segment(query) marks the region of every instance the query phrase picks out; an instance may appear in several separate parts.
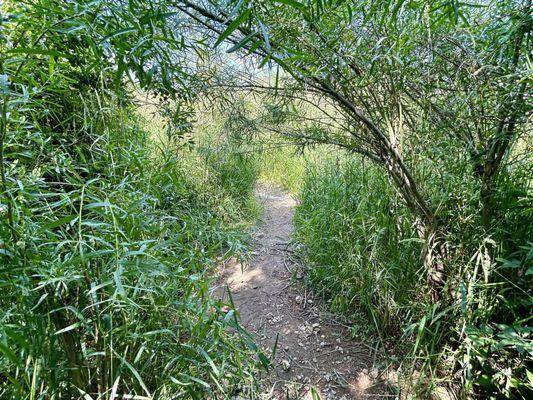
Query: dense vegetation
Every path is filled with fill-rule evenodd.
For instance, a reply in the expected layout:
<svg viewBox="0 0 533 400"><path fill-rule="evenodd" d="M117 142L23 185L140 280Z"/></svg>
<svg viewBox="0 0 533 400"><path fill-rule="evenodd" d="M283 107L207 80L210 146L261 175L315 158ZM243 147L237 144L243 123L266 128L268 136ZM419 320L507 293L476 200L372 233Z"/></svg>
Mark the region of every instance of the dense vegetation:
<svg viewBox="0 0 533 400"><path fill-rule="evenodd" d="M213 396L228 397L231 393L244 390L254 381L250 372L257 349L237 324L234 313L221 310L224 305L210 298L207 277L217 259L245 255L246 236L242 227L251 216L250 202L256 171L252 161L223 148L210 148L206 139L200 151L185 145L187 132L178 125L183 112L170 119L167 114L153 116L146 99L132 90L136 88L117 75L115 61L125 53L134 60L136 52L154 51L153 58L166 55L151 47L158 43L142 44L143 35L124 41L110 43L110 34L129 18L146 22L147 29L154 29L159 14L148 8L137 16L117 3L44 1L33 4L14 2L2 5L2 85L1 146L2 166L0 299L0 398L5 399L37 399L112 398L116 395L143 396L147 398L204 398ZM170 104L172 95L154 75L146 88L156 94L148 102ZM168 44L170 35L160 40Z"/></svg>
<svg viewBox="0 0 533 400"><path fill-rule="evenodd" d="M440 386L465 395L471 391L527 398L531 385L528 363L532 360L529 321L532 250L529 233L520 232L520 228L531 229L520 224L516 220L530 218L530 211L507 197L507 215L514 227L505 226L505 239L496 235L486 239L498 244L497 259L491 262L484 252L484 238L471 235L471 222L475 217L475 211L466 209L460 217L466 224L456 228L456 235L462 239L459 245L462 257L449 264L456 269L445 300L434 304L428 295L426 280L421 272L420 251L421 243L414 229L412 217L388 183L373 167L351 162L341 162L311 167L305 179L296 218L297 238L306 245L306 256L315 265L309 272L310 283L337 310L351 315L355 322L353 330L375 336L395 353L403 355L398 361L410 360L408 369L417 377L408 385L416 385L419 391L427 395ZM513 196L527 197L525 191L514 184Z"/></svg>
<svg viewBox="0 0 533 400"><path fill-rule="evenodd" d="M114 398L115 394L153 398L229 398L237 393L253 399L256 359L266 368L269 362L240 327L235 313L209 296L209 277L219 259L246 254L246 228L256 211L252 191L257 178L279 181L299 196L294 233L309 264L307 283L336 310L352 317L354 334L378 337L383 347L395 349L411 394L425 399L439 387L461 396L528 398L533 392L531 324L533 261L533 212L531 147L532 16L530 0L460 2L447 0L236 0L112 0L7 0L0 8L0 288L0 397L16 399ZM223 120L211 131L196 122L199 102ZM306 153L312 147L312 158L295 158L289 144Z"/></svg>
<svg viewBox="0 0 533 400"><path fill-rule="evenodd" d="M360 308L383 339L397 338L401 332L411 342L410 351L418 393L428 396L438 384L465 396L473 392L521 398L531 394L531 373L528 369L532 354L530 333L531 283L531 137L528 133L531 92L531 2L512 1L463 3L444 1L370 1L366 2L322 1L280 1L248 3L205 1L198 4L182 1L183 9L204 22L208 29L235 43L229 51L244 47L264 64L274 62L285 74L277 73L275 83L250 81L240 87L265 97L265 113L246 122L265 132L280 134L302 146L324 144L348 151L351 160L311 168L304 180L296 222L297 236L306 246L307 259L317 264L309 270L309 282L338 308L349 313ZM231 24L225 18L234 14Z"/></svg>

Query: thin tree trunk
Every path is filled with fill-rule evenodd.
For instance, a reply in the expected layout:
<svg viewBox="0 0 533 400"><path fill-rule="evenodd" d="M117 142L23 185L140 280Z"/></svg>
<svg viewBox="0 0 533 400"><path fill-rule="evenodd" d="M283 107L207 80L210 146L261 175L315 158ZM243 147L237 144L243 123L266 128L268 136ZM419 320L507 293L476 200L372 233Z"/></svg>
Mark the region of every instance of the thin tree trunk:
<svg viewBox="0 0 533 400"><path fill-rule="evenodd" d="M439 301L442 297L443 289L445 285L446 281L445 271L446 261L448 257L448 251L445 240L444 233L440 227L433 225L426 225L423 220L417 219L416 224L417 232L420 239L424 241L421 257L424 266L427 273L427 280L430 291L430 297L433 302Z"/></svg>
<svg viewBox="0 0 533 400"><path fill-rule="evenodd" d="M415 217L415 227L418 236L423 242L421 253L421 258L426 274L431 300L435 302L439 301L442 297L443 289L446 282L446 261L448 257L448 252L445 239L446 233L430 206L417 189L413 178L407 179L402 172L389 163L388 173L405 203Z"/></svg>

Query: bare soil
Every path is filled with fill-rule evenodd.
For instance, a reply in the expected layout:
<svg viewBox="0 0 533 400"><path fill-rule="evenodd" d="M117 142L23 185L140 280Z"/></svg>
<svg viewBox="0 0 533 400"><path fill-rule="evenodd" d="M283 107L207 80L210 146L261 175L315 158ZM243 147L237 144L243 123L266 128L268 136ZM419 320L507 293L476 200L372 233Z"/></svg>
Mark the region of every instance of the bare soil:
<svg viewBox="0 0 533 400"><path fill-rule="evenodd" d="M377 351L373 346L353 340L346 327L338 323L338 319L325 308L304 285L304 270L295 262L290 243L295 200L277 188L264 186L257 190L257 195L264 208L263 220L254 234L254 245L251 259L247 265L231 262L224 264L220 272L218 292L221 297L228 287L240 316L241 324L254 335L257 342L269 355L279 333L279 339L273 369L260 378L262 394L261 399L332 399L339 400L381 398L393 398L383 381L382 374L376 365Z"/></svg>

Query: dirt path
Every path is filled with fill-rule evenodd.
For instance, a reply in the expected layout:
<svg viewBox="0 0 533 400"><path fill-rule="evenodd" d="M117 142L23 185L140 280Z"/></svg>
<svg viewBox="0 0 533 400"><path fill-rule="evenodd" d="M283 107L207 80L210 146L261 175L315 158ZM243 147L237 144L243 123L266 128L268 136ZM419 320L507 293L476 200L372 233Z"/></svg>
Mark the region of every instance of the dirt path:
<svg viewBox="0 0 533 400"><path fill-rule="evenodd" d="M302 273L290 259L291 252L289 246L295 201L278 189L270 187L262 187L256 193L264 208L263 222L254 235L254 250L249 265L227 263L221 270L220 289L229 288L244 327L254 334L258 343L265 349L271 349L279 332L279 338L274 370L262 378L262 399L313 399L312 393L315 389L321 400L331 399L339 400L395 397L386 395L380 382L380 372L375 366L375 351L370 346L351 340L348 331L334 322L332 318L303 286Z"/></svg>

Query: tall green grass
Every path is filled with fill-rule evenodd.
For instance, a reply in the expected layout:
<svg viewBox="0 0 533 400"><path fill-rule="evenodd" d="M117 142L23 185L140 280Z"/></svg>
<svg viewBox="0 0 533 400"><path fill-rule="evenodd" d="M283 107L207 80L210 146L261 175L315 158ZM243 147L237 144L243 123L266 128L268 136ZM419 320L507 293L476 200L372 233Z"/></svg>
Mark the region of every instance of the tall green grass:
<svg viewBox="0 0 533 400"><path fill-rule="evenodd" d="M531 334L531 284L533 256L531 239L531 209L527 204L531 196L526 159L522 159L500 176L497 199L498 219L491 236L484 238L476 224L479 220L475 198L475 182L436 182L428 188L431 195L440 200L442 216L446 216L453 237L447 238L450 254L446 301L434 305L429 298L420 252L421 247L412 217L405 208L382 172L360 160L341 157L330 159L326 158L307 167L294 220L296 240L303 244L305 258L308 263L308 282L334 309L352 317L354 334L378 337L389 349L392 345L400 357L395 359L406 373L403 389L420 398L430 398L439 389L463 398L476 395L491 398L529 398L533 391L530 367L533 357ZM457 162L450 161L448 168L462 168ZM491 255L487 251L487 244L496 250ZM453 185L460 185L461 191L453 191Z"/></svg>
<svg viewBox="0 0 533 400"><path fill-rule="evenodd" d="M105 399L126 396L163 399L186 398L228 398L239 393L252 398L255 361L259 351L237 322L235 314L209 296L209 275L219 258L245 255L247 238L243 229L255 178L254 170L228 152L221 158L207 157L188 147L178 149L154 143L134 108L123 104L119 106L114 99L86 97L81 108L73 108L78 131L65 135L44 129L29 131L12 121L6 148L8 194L13 197L13 224L8 225L6 205L1 203L0 240L0 309L0 395L1 399ZM204 172L201 181L192 171Z"/></svg>
<svg viewBox="0 0 533 400"><path fill-rule="evenodd" d="M306 257L311 264L308 275L311 284L330 304L334 310L346 313L359 312L358 320L371 321L371 326L366 323L354 328L379 332L385 336L397 334L401 331L403 321L410 315L420 313L419 309L407 309L407 305L417 298L422 300L424 296L420 289L423 278L416 261L419 256L417 241L412 230L407 211L398 205L395 195L385 177L373 167L360 162L330 159L322 163L308 165L294 221L296 230L296 240L304 244Z"/></svg>
<svg viewBox="0 0 533 400"><path fill-rule="evenodd" d="M254 194L255 184L259 175L260 165L257 153L245 151L241 146L226 142L215 144L211 142L205 142L199 150L204 163L203 162L204 169L203 173L208 175L209 183L213 191L218 191L219 195L213 203L213 206L222 210L235 209L239 212L234 218L237 220L253 218L258 216L259 211Z"/></svg>
<svg viewBox="0 0 533 400"><path fill-rule="evenodd" d="M311 156L308 151L304 154L299 153L294 146L282 141L281 143L265 144L264 149L261 153L260 165L261 165L259 180L264 183L274 184L295 195L299 193L302 187L307 161Z"/></svg>

